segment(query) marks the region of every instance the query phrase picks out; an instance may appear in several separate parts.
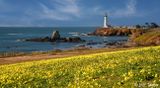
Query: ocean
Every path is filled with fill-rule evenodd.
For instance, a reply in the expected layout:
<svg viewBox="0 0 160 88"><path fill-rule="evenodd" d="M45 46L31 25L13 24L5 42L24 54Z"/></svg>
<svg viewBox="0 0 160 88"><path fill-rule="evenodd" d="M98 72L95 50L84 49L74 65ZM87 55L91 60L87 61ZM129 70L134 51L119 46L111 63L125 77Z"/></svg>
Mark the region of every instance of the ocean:
<svg viewBox="0 0 160 88"><path fill-rule="evenodd" d="M95 30L96 30L97 27L0 27L0 52L26 52L43 51L47 51L60 49L62 50L71 49L82 45L86 45L87 47L100 48L104 47L106 44L103 43L106 42L111 42L127 40L128 38L129 37L125 37L121 36L122 37L116 36L109 37L93 36L85 36L85 34L92 32ZM21 40L31 38L35 38L42 37L51 36L52 32L54 31L57 30L59 31L61 36L64 37L70 37L77 36L87 41L83 43L62 43L40 42L33 42L19 41ZM96 42L96 44L87 44L91 42Z"/></svg>

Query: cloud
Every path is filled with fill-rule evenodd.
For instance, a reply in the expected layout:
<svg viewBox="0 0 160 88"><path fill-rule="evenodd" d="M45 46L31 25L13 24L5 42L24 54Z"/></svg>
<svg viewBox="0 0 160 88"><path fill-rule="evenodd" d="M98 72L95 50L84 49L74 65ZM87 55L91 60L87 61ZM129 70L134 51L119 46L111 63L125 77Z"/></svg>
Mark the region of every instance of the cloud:
<svg viewBox="0 0 160 88"><path fill-rule="evenodd" d="M67 16L66 16L60 12L56 10L53 10L49 8L45 5L44 4L40 4L40 5L42 9L43 10L39 12L41 13L37 13L39 14L38 17L38 18L45 19L59 20L67 20L71 19Z"/></svg>
<svg viewBox="0 0 160 88"><path fill-rule="evenodd" d="M58 0L53 0L55 1L59 4L56 4L56 10L60 11L58 12L66 13L70 14L74 16L79 17L80 12L80 8L77 4L77 0L66 0L62 1Z"/></svg>
<svg viewBox="0 0 160 88"><path fill-rule="evenodd" d="M126 17L135 16L137 12L136 8L136 4L137 4L136 0L130 0L126 3L125 8L118 9L114 10L108 10L108 12L111 16L116 17Z"/></svg>
<svg viewBox="0 0 160 88"><path fill-rule="evenodd" d="M74 0L50 0L50 4L48 5L47 3L47 5L43 3L39 2L39 5L37 5L41 8L37 10L31 8L29 11L26 11L27 14L31 16L33 16L38 19L46 19L57 20L61 21L68 20L72 20L74 18L80 17L80 8L78 6L76 1Z"/></svg>
<svg viewBox="0 0 160 88"><path fill-rule="evenodd" d="M88 12L95 15L101 15L101 16L105 14L106 13L108 13L110 17L115 18L120 18L124 17L122 18L127 17L138 16L140 16L136 14L137 12L137 7L136 9L137 1L135 0L128 0L123 8L116 7L112 8L105 8L101 6L94 6L93 8L89 8Z"/></svg>
<svg viewBox="0 0 160 88"><path fill-rule="evenodd" d="M114 1L108 0L105 1L108 3L104 3L104 1L97 1L101 3L92 2L94 3L85 3L93 0L45 0L47 1L39 0L32 0L24 2L23 0L21 1L17 0L18 2L19 3L15 3L9 1L11 0L0 0L0 18L2 21L0 22L1 26L2 24L5 25L5 24L10 25L25 25L44 26L53 25L74 24L82 24L87 23L89 24L96 23L100 22L101 18L102 18L105 12L108 12L110 18L125 18L141 16L143 15L144 17L144 11L142 15L142 11L138 11L141 10L136 8L138 0L123 0L121 3L115 4ZM124 6L122 7L120 6L124 4ZM96 18L96 21L93 21L93 19L95 20Z"/></svg>
<svg viewBox="0 0 160 88"><path fill-rule="evenodd" d="M5 26L8 25L15 26L20 25L24 26L23 25L29 26L27 25L48 25L47 22L62 21L67 21L72 20L78 18L80 18L81 12L81 10L79 6L78 5L78 1L76 0L49 0L46 2L40 1L40 0L29 2L31 5L26 5L22 8L19 8L19 6L15 7L14 7L13 3L4 0L0 0L0 18L2 21L0 22L0 26L5 25Z"/></svg>

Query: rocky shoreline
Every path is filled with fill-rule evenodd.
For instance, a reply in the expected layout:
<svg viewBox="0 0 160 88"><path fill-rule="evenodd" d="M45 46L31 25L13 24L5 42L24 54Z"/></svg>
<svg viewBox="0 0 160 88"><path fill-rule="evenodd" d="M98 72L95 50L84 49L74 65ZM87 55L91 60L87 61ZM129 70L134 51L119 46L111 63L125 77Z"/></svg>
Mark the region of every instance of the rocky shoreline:
<svg viewBox="0 0 160 88"><path fill-rule="evenodd" d="M97 28L94 32L87 34L90 36L128 36L128 39L123 41L117 41L109 42L105 41L99 42L91 41L87 41L83 40L79 37L61 37L59 33L59 31L54 31L51 36L52 37L48 37L36 38L24 39L24 41L39 42L62 42L77 43L82 43L80 45L73 47L73 49L77 49L92 48L98 47L103 48L107 47L110 48L116 48L133 47L137 45L137 44L140 45L137 42L136 45L134 41L133 41L135 38L148 32L150 30L140 29L127 29L123 28L119 29L107 28ZM86 42L84 43L81 42Z"/></svg>
<svg viewBox="0 0 160 88"><path fill-rule="evenodd" d="M53 31L52 35L50 36L52 37L47 37L49 36L45 37L35 38L23 39L23 41L36 42L65 42L76 43L80 43L85 42L85 44L82 44L73 48L77 49L92 48L95 46L102 45L104 45L100 48L107 47L124 47L125 43L127 42L127 40L123 41L119 41L109 42L105 41L101 42L97 42L91 41L93 42L89 41L91 42L83 40L79 37L61 37L59 31ZM100 28L101 29L97 29L92 33L88 34L90 37L90 35L93 36L112 36L110 35L114 36L118 36L119 35L124 36L124 35L123 33L117 31L115 28L114 30L110 29ZM129 31L125 31L126 34L125 35L126 35L131 33L127 32ZM105 31L110 32L112 33L108 33L106 34L103 32L107 32ZM117 34L112 34L116 31ZM121 31L123 32L123 30ZM104 34L106 35L103 35Z"/></svg>
<svg viewBox="0 0 160 88"><path fill-rule="evenodd" d="M68 37L65 38L61 37L60 37L59 33L55 31L55 33L54 31L51 37L37 38L25 39L25 41L42 42L86 42L84 43L79 43L81 44L75 47L71 48L71 50L85 50L92 49L96 48L91 46L104 45L101 47L96 47L101 49L106 48L110 49L125 48L139 47L146 46L153 46L160 45L160 30L159 28L157 29L151 29L146 31L146 33L136 32L130 36L129 35L128 40L113 41L113 42L106 41L100 42L90 41L86 41L81 39L77 37L73 37L72 38ZM17 56L25 54L26 53L21 52L19 53L15 53L17 52L13 53L11 51L11 55L10 53L5 53L7 54L2 55L2 57L14 56L18 55ZM74 40L73 38L74 38L76 39ZM59 50L62 51L64 50ZM111 30L110 28L109 30Z"/></svg>
<svg viewBox="0 0 160 88"><path fill-rule="evenodd" d="M83 40L79 37L61 37L59 33L59 31L54 31L51 36L52 37L47 37L49 36L45 37L35 38L23 39L23 41L27 41L36 42L85 42L85 40Z"/></svg>
<svg viewBox="0 0 160 88"><path fill-rule="evenodd" d="M135 33L140 33L141 34L146 32L146 30L142 29L131 29L123 28L119 29L109 28L98 28L93 32L88 34L88 35L99 36L127 36L131 35Z"/></svg>

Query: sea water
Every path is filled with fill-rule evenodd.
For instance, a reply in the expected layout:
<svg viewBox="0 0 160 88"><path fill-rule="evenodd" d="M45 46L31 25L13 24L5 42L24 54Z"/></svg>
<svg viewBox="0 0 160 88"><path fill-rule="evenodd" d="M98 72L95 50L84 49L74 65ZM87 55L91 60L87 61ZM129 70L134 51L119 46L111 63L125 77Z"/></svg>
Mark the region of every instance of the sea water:
<svg viewBox="0 0 160 88"><path fill-rule="evenodd" d="M46 51L59 49L63 50L67 49L71 49L81 45L87 45L87 43L92 42L97 42L97 44L91 45L90 46L94 48L104 47L104 41L111 42L125 40L127 40L127 37L120 37L116 36L112 37L108 37L92 36L86 36L86 34L94 31L98 27L0 27L0 52L25 52L42 51ZM36 38L49 36L49 38L54 30L58 30L61 36L64 37L74 37L76 36L81 38L87 41L84 43L68 43L60 42L62 43L52 42L30 42L22 41L20 40L31 38Z"/></svg>

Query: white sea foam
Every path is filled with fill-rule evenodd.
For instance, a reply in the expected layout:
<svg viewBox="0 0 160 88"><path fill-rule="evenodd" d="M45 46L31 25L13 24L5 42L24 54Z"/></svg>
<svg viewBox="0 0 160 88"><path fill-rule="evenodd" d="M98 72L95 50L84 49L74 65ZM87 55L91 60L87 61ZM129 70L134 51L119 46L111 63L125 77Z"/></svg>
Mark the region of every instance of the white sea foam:
<svg viewBox="0 0 160 88"><path fill-rule="evenodd" d="M73 32L71 32L67 33L73 36L89 36L85 33Z"/></svg>

